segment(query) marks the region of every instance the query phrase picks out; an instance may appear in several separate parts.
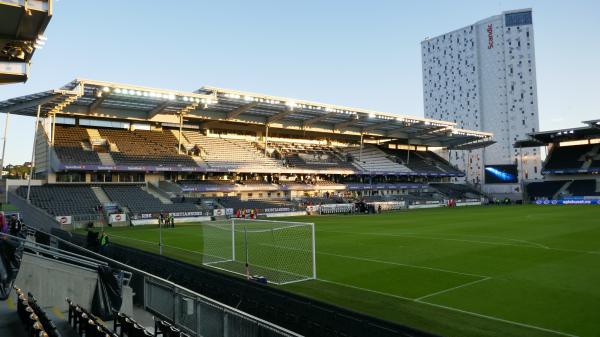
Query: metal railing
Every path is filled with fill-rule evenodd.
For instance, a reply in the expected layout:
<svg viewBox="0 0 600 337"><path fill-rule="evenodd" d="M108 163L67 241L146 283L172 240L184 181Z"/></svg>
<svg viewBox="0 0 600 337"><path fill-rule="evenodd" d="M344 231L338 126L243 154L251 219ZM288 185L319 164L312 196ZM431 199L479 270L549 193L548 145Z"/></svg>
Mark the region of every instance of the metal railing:
<svg viewBox="0 0 600 337"><path fill-rule="evenodd" d="M270 322L264 320L217 301L167 280L131 266L84 248L76 244L52 234L39 231L56 241L82 253L82 255L106 262L111 266L133 273L135 277L140 275L143 280L143 303L144 309L152 313L159 318L167 321L195 336L231 337L236 336L267 336L300 337L303 336Z"/></svg>

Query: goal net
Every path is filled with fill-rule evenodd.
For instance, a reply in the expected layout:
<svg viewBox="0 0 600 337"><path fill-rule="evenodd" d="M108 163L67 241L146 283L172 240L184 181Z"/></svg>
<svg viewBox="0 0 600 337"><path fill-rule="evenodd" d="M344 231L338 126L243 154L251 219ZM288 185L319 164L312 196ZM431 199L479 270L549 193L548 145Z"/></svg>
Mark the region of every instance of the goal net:
<svg viewBox="0 0 600 337"><path fill-rule="evenodd" d="M315 243L314 224L308 223L261 220L230 219L203 224L203 264L212 267L246 276L261 276L266 278L268 282L276 284L284 284L316 278Z"/></svg>

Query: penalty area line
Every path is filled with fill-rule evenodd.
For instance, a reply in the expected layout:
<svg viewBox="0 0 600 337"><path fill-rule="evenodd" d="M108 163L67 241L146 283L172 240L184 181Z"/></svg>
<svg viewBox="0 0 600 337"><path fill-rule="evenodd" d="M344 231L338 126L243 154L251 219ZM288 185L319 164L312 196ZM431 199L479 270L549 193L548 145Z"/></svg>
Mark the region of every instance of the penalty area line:
<svg viewBox="0 0 600 337"><path fill-rule="evenodd" d="M579 337L579 336L559 331L528 324L509 320L487 315L460 309L448 306L433 303L424 301L418 299L401 296L375 290L360 287L334 281L319 278L316 280L324 282L362 291L378 294L380 295L399 299L431 306L472 316L496 321L508 324L545 332L561 336L572 337ZM477 281L483 281L483 279ZM445 290L449 292L449 289Z"/></svg>
<svg viewBox="0 0 600 337"><path fill-rule="evenodd" d="M472 285L478 283L489 280L492 278L490 277L486 277L481 279L469 282L453 287L445 289L425 295L421 297L414 299L416 302L423 300L423 299L438 295L444 293L449 292L454 290Z"/></svg>

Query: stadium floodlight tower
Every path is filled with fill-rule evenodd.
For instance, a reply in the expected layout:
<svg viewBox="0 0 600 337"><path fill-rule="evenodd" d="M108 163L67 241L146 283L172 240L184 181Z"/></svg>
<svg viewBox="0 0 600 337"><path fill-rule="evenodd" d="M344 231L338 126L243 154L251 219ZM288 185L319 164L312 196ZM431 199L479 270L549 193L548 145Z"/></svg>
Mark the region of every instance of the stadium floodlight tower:
<svg viewBox="0 0 600 337"><path fill-rule="evenodd" d="M248 277L255 276L265 277L268 282L280 285L308 280L316 278L315 232L313 223L261 220L231 219L203 224L203 264L208 266Z"/></svg>
<svg viewBox="0 0 600 337"><path fill-rule="evenodd" d="M36 49L40 49L45 43L46 39L43 35L52 15L52 0L40 0L38 1L0 1L0 84L15 83L27 81L29 73L29 66L33 55Z"/></svg>

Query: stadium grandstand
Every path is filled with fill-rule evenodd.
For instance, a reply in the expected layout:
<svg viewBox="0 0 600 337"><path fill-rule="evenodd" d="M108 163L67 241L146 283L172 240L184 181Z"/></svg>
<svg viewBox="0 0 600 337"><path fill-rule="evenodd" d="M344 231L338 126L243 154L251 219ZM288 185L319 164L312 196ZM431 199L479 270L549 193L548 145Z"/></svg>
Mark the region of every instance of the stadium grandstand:
<svg viewBox="0 0 600 337"><path fill-rule="evenodd" d="M19 210L18 217L34 225L3 237L0 251L6 272L1 275L5 303L0 310L0 334L20 336L301 336L324 336L330 332L351 336L374 334L384 336L432 336L427 333L261 284L261 280L280 285L316 279L315 231L312 223L255 220L259 217L352 212L377 212L409 208L446 206L450 198L466 204L481 204L484 196L471 186L450 183L451 178L465 176L445 159L439 149L469 150L492 144L490 133L458 129L454 123L204 86L192 93L78 79L60 88L0 102L0 112L36 117L32 154L34 177L26 181L4 179L7 202ZM94 228L162 223L171 217L176 222L192 222L190 230L205 220L202 265L215 268L203 268L171 258L174 247L161 244L159 254L115 244L107 252ZM245 275L235 256L222 260L223 244L232 239L226 252L238 255L251 254L265 260L253 263L255 283L214 270L219 269ZM248 238L267 241L239 252L239 241L248 246ZM268 247L270 243L285 243L295 254ZM255 222L237 224L225 218L249 217ZM193 257L196 252L188 249L184 255Z"/></svg>
<svg viewBox="0 0 600 337"><path fill-rule="evenodd" d="M0 84L15 83L27 81L29 74L29 68L32 57L36 49L44 45L46 39L43 35L52 15L52 0L26 1L8 1L0 1Z"/></svg>
<svg viewBox="0 0 600 337"><path fill-rule="evenodd" d="M600 120L583 121L586 126L566 129L531 133L528 139L519 141L515 145L519 147L537 147L544 146L547 150L547 156L543 164L542 173L544 177L544 182L531 182L526 187L527 198L531 201L535 201L539 203L595 203L600 197L600 185L599 181L600 165Z"/></svg>
<svg viewBox="0 0 600 337"><path fill-rule="evenodd" d="M392 202L409 204L426 202L443 204L449 197L481 201L482 196L474 187L449 183L451 178L465 176L440 155L442 149L466 150L487 146L493 142L489 133L458 129L454 123L371 111L347 107L205 86L193 93L87 80L74 80L63 87L0 102L0 111L38 118L35 139L35 184L7 186L9 196L18 199L29 199L35 206L66 224L105 220L115 213L123 221L157 221L157 214L164 212L183 219L232 214L239 210L252 210L258 214L303 212L307 206L365 201Z"/></svg>

